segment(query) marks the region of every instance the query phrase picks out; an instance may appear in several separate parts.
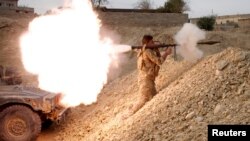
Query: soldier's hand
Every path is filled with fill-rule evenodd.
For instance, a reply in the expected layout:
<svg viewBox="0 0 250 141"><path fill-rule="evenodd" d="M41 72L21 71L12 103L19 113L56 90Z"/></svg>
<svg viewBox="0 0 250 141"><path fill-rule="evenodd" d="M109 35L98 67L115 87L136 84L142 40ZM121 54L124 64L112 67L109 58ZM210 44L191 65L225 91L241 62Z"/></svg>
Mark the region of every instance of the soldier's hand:
<svg viewBox="0 0 250 141"><path fill-rule="evenodd" d="M167 48L165 51L166 56L167 55L170 55L172 53L172 49L171 48Z"/></svg>
<svg viewBox="0 0 250 141"><path fill-rule="evenodd" d="M167 57L167 56L171 54L172 52L171 48L167 48L162 56L162 57L164 61Z"/></svg>

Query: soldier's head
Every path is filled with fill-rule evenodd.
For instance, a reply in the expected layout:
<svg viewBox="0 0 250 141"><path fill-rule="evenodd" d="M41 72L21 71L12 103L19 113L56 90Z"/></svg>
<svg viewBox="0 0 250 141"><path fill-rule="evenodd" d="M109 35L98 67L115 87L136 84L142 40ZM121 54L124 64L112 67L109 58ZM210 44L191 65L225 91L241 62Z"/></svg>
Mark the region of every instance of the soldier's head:
<svg viewBox="0 0 250 141"><path fill-rule="evenodd" d="M142 43L143 45L145 44L149 45L147 44L153 44L153 36L149 35L144 35L142 39Z"/></svg>

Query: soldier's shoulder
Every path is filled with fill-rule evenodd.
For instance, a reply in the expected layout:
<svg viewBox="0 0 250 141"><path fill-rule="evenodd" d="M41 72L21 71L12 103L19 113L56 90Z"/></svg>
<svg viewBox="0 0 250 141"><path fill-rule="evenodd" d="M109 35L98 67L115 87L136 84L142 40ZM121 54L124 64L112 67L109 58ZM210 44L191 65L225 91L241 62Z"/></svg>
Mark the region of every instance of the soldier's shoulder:
<svg viewBox="0 0 250 141"><path fill-rule="evenodd" d="M155 54L156 51L153 49L145 49L144 53L149 54Z"/></svg>

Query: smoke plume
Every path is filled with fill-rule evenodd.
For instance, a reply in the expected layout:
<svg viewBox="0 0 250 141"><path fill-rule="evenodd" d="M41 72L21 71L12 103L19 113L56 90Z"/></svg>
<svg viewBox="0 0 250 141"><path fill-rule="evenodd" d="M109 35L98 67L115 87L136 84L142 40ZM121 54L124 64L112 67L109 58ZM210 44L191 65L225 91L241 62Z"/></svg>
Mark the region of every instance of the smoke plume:
<svg viewBox="0 0 250 141"><path fill-rule="evenodd" d="M200 29L196 26L192 24L188 23L185 23L181 30L176 34L174 38L178 45L180 46L177 46L177 54L181 55L185 60L189 61L194 62L203 57L203 52L199 49L196 46L199 40L205 39L205 32Z"/></svg>
<svg viewBox="0 0 250 141"><path fill-rule="evenodd" d="M61 103L66 106L76 106L80 104L90 104L96 101L98 95L107 81L107 77L109 72L110 66L115 66L118 62L120 52L124 51L124 48L118 48L113 39L114 35L108 35L101 31L102 24L98 17L97 13L94 12L90 1L86 0L71 0L66 4L65 8L55 10L50 14L35 18L30 24L28 30L20 39L20 45L22 56L23 65L27 71L37 75L39 80L39 86L40 88L51 92L62 93L63 97Z"/></svg>
<svg viewBox="0 0 250 141"><path fill-rule="evenodd" d="M113 30L112 30L105 26L102 26L100 29L100 35L102 39L109 38L113 40L114 46L110 55L111 59L112 57L112 62L109 67L108 78L107 82L109 82L119 77L122 73L124 69L123 67L124 67L129 60L128 61L128 57L125 53L131 50L131 46L127 45L124 45L120 44L121 38L121 37L118 33Z"/></svg>

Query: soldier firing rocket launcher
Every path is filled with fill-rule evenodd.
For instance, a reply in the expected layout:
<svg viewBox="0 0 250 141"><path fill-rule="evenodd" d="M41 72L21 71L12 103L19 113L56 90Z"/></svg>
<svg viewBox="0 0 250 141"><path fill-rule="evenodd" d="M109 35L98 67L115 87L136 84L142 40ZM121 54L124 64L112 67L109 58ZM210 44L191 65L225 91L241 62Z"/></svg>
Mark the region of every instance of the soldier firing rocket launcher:
<svg viewBox="0 0 250 141"><path fill-rule="evenodd" d="M162 48L175 47L180 45L178 44L155 44L157 45L146 46L146 48ZM203 44L212 45L217 43L221 43L218 41L208 41L204 42L198 42L198 44ZM132 49L140 49L144 46L140 45L142 46L131 46Z"/></svg>
<svg viewBox="0 0 250 141"><path fill-rule="evenodd" d="M157 44L155 45L150 45L145 47L148 48L164 48L173 47L174 49L174 55L175 61L177 56L176 53L176 47L181 45L177 44ZM211 45L216 44L221 42L218 41L206 41L202 42L198 42L197 44L206 45ZM131 46L132 51L133 50L136 49L140 49L144 46L141 45L139 46Z"/></svg>

